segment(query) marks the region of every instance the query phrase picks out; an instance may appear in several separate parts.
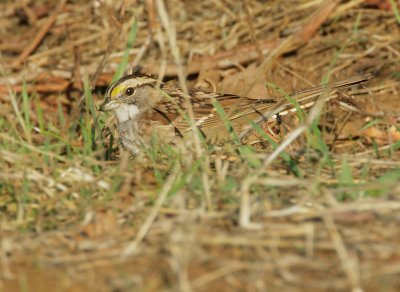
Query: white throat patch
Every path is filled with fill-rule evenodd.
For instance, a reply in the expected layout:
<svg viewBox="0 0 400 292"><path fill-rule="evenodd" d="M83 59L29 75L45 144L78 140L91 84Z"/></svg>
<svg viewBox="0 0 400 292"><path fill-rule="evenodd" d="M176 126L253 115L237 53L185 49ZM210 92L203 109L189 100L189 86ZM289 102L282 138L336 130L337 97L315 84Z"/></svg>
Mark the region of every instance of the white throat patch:
<svg viewBox="0 0 400 292"><path fill-rule="evenodd" d="M138 116L139 112L139 110L137 106L132 104L123 104L119 106L115 111L116 116L119 123L123 123L129 120L131 120Z"/></svg>

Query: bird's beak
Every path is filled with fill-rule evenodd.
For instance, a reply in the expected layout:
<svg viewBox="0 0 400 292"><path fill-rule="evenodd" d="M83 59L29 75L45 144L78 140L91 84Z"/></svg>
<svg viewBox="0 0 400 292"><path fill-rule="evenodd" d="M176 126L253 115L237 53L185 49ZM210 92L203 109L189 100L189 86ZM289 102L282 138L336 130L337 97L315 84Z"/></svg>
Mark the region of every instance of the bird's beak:
<svg viewBox="0 0 400 292"><path fill-rule="evenodd" d="M114 99L106 98L103 103L102 103L98 109L100 111L107 112L105 111L110 111L114 110L119 107L120 103L116 100Z"/></svg>

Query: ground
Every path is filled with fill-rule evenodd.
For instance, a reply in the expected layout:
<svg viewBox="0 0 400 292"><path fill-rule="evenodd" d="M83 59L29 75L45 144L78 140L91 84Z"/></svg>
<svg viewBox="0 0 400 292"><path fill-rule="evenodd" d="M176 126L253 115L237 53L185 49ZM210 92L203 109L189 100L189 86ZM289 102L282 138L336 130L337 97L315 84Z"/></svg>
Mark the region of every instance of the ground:
<svg viewBox="0 0 400 292"><path fill-rule="evenodd" d="M400 291L400 229L399 225L400 193L400 97L400 17L398 4L395 0L305 1L206 0L202 1L157 0L143 1L3 1L0 5L1 54L0 105L0 291L342 291ZM140 155L131 158L118 144L113 117L96 111L110 81L131 71L162 76L165 81L187 82L188 86L258 98L282 99L293 92L367 73L373 74L373 79L340 92L338 99L327 103L317 116L296 114L283 117L279 128L258 132L258 140L248 145L232 141L223 145L186 145L179 147L164 144L155 137L152 145L144 145ZM345 99L355 105L355 110L342 107Z"/></svg>

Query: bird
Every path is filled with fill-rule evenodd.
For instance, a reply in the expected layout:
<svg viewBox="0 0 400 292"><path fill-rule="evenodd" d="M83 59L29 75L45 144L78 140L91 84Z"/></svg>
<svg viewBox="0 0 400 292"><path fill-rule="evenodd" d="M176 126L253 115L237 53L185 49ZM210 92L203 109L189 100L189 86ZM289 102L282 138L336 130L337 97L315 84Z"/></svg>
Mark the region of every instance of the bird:
<svg viewBox="0 0 400 292"><path fill-rule="evenodd" d="M362 83L374 77L371 73L360 74L325 86L317 86L291 95L292 101L285 97L275 98L253 98L227 93L210 92L190 87L186 92L176 84L170 82L160 83L155 76L143 74L129 74L110 84L106 91L104 101L97 110L104 112L113 112L116 118L120 141L124 148L130 151L132 155L137 155L140 151L140 144L149 143L153 134L157 134L163 142L170 143L188 137L193 130L197 130L204 139L213 143L223 143L232 138L232 133L238 133L237 137L243 138L249 132L250 122L266 123L275 122L282 116L295 112L300 109L306 109L311 107L319 96L327 91L326 100L337 98L343 90L357 84ZM345 108L355 109L354 103L347 101L342 102ZM217 103L223 110L224 114L217 110ZM188 112L192 110L192 116Z"/></svg>

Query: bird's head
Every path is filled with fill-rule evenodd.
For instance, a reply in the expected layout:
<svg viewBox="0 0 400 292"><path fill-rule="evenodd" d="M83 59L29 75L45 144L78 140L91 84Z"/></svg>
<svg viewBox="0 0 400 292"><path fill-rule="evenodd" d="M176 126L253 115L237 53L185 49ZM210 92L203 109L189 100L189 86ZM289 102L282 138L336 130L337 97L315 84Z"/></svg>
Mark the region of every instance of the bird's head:
<svg viewBox="0 0 400 292"><path fill-rule="evenodd" d="M155 88L157 81L154 77L146 75L127 75L109 85L105 95L105 101L99 106L99 111L114 111L119 122L123 122L136 116L140 113L145 111L151 107L157 95L157 91Z"/></svg>

